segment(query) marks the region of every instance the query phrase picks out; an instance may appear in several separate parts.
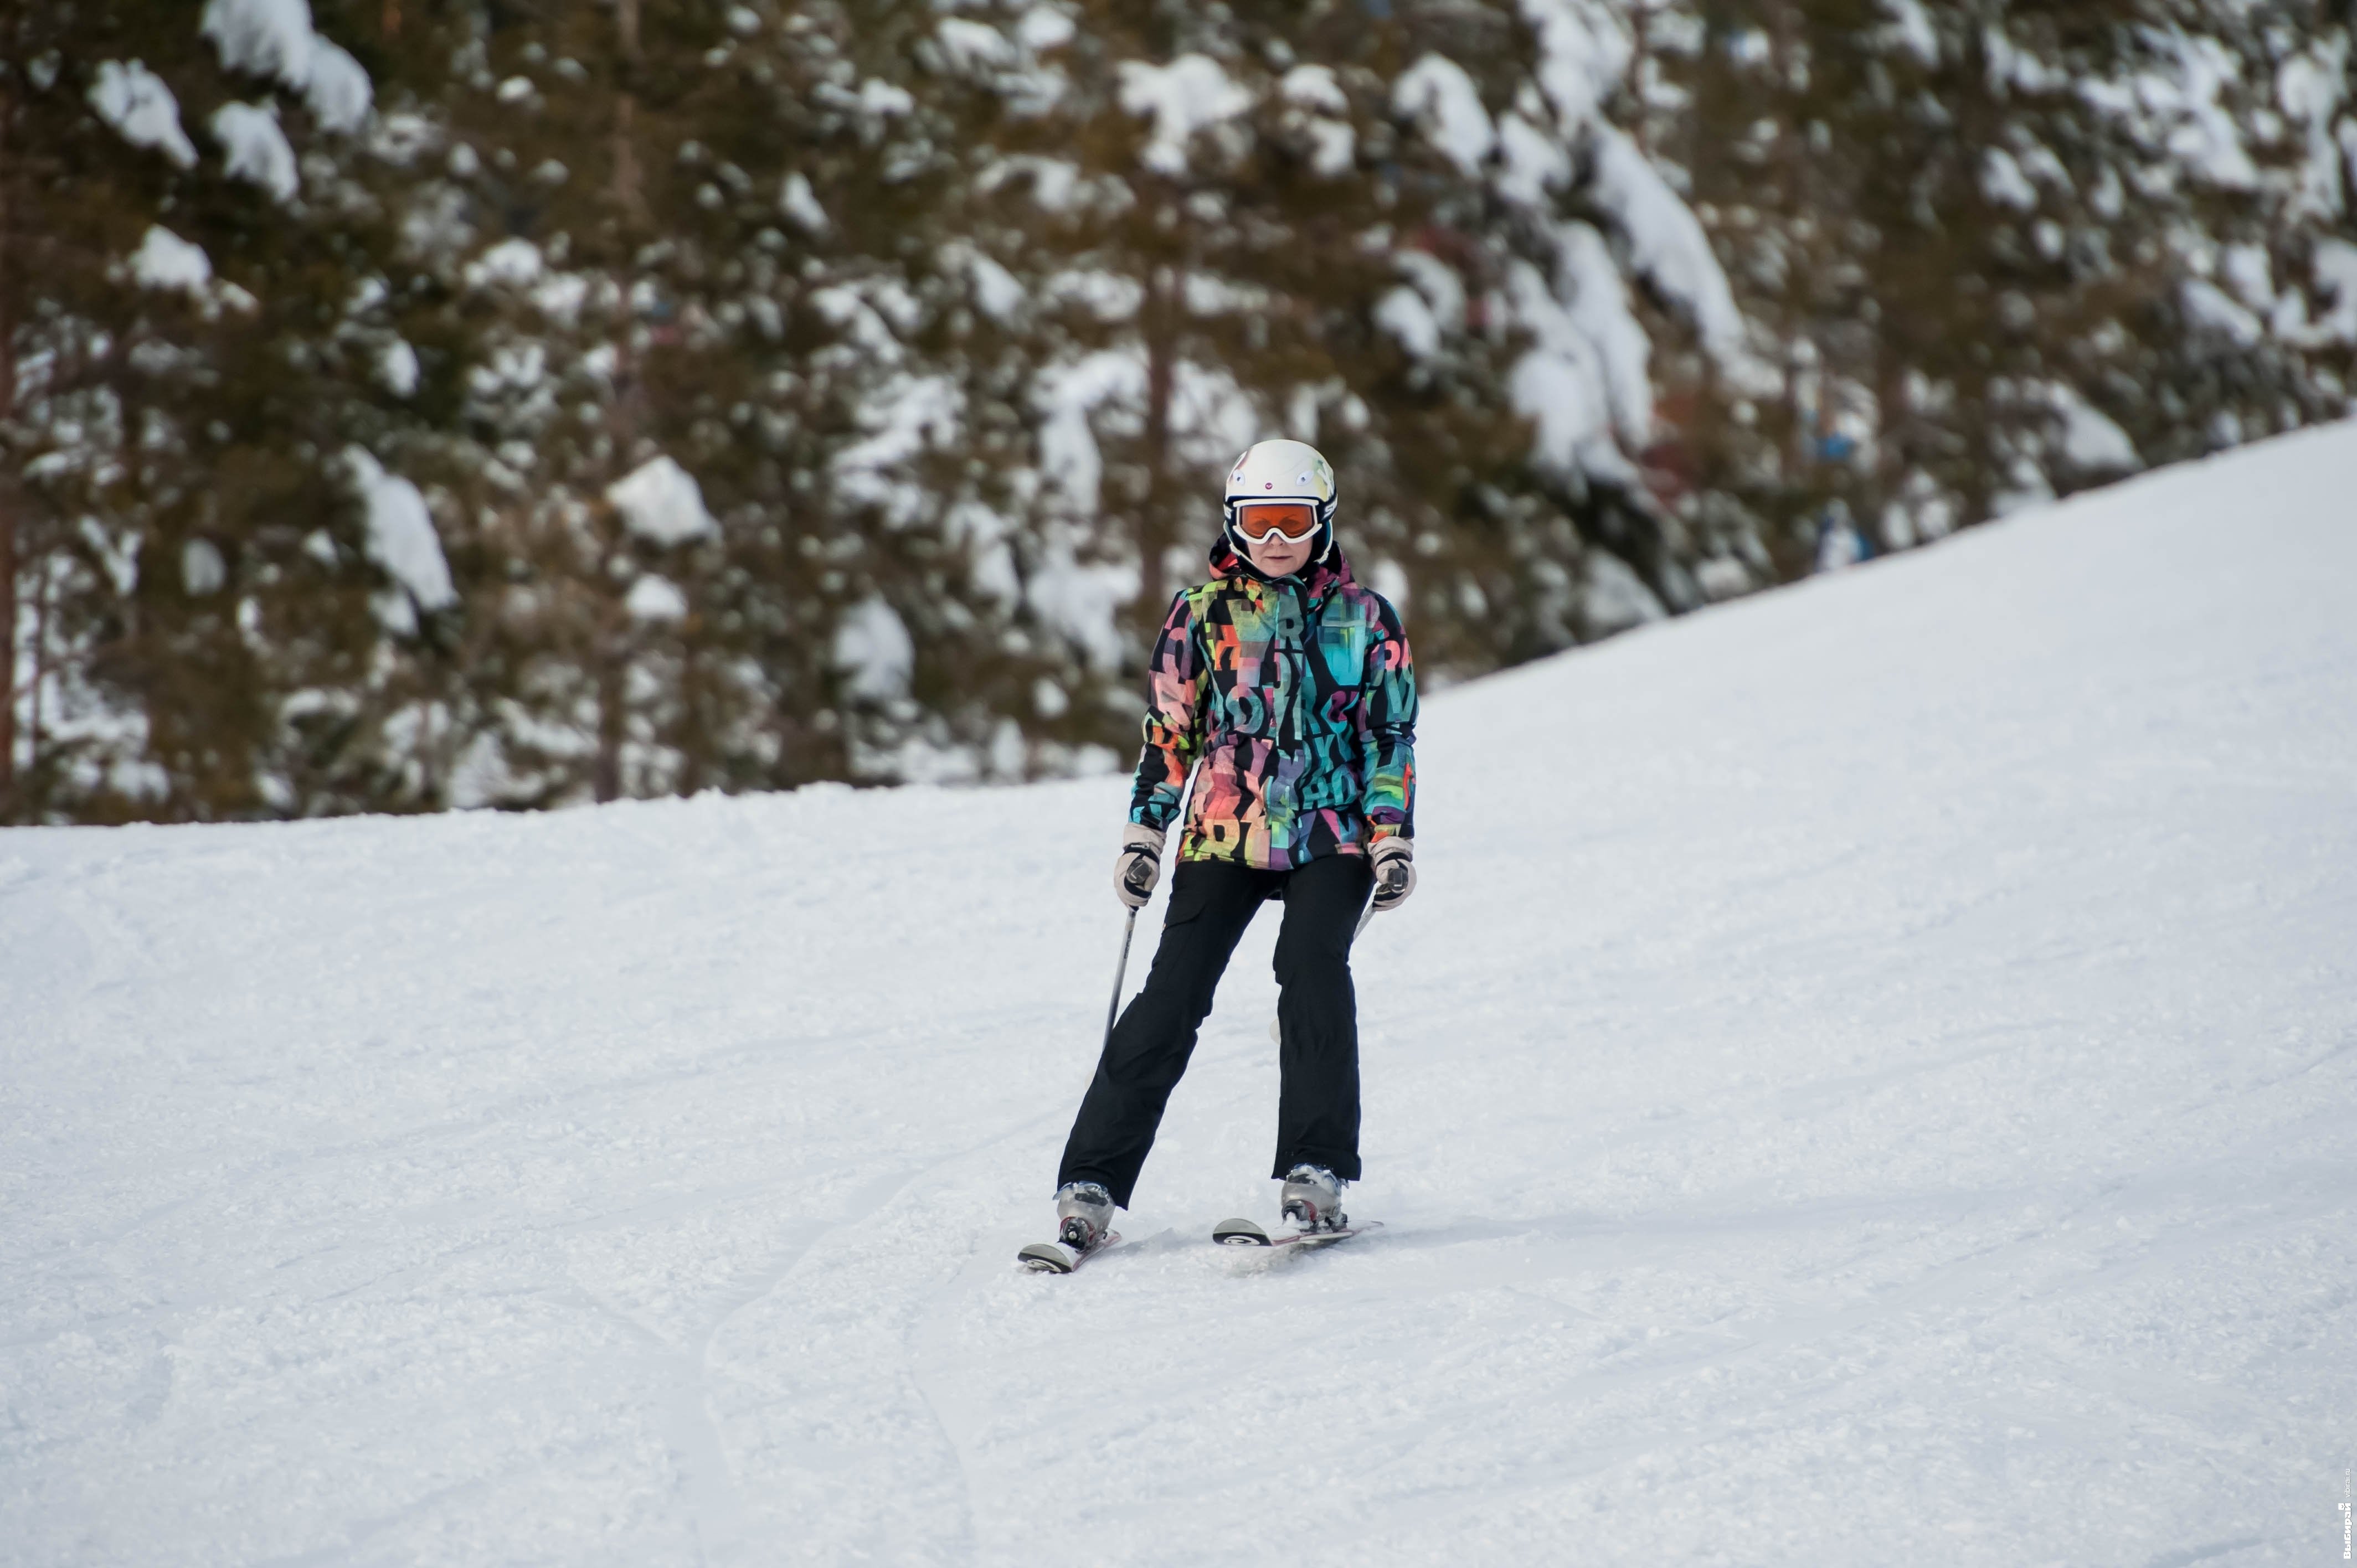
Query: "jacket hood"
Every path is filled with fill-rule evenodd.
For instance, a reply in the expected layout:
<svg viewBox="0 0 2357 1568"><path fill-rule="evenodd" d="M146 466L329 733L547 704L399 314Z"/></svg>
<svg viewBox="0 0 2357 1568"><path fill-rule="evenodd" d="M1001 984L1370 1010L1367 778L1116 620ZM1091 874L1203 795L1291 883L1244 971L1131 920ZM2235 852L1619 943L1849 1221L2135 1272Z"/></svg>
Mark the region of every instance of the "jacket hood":
<svg viewBox="0 0 2357 1568"><path fill-rule="evenodd" d="M1356 581L1340 542L1336 538L1323 561L1313 564L1297 575L1313 599L1323 598L1335 588ZM1224 527L1211 544L1208 558L1213 575L1222 578L1243 576L1274 582L1234 548Z"/></svg>

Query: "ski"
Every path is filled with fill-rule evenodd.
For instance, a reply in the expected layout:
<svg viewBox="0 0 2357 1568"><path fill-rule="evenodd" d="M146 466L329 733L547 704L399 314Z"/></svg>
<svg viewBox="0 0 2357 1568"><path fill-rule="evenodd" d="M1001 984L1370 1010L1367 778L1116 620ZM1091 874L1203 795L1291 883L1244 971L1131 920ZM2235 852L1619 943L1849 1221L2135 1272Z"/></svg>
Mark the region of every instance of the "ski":
<svg viewBox="0 0 2357 1568"><path fill-rule="evenodd" d="M1024 1246L1017 1254L1018 1262L1032 1273L1070 1273L1090 1260L1116 1245L1122 1240L1118 1232L1107 1232L1096 1245L1083 1251L1077 1251L1060 1242L1041 1242Z"/></svg>
<svg viewBox="0 0 2357 1568"><path fill-rule="evenodd" d="M1258 1224L1248 1219L1236 1218L1222 1221L1213 1229L1213 1241L1227 1246L1266 1248L1297 1247L1305 1251L1311 1251L1382 1228L1381 1220L1329 1230L1288 1232L1272 1236Z"/></svg>

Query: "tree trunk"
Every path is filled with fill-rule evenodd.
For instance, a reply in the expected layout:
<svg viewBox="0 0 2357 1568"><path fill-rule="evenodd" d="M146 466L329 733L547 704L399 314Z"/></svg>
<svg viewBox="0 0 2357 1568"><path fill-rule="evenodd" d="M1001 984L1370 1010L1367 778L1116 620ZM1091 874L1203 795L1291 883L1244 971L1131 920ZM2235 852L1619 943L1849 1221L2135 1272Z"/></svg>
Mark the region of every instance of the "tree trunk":
<svg viewBox="0 0 2357 1568"><path fill-rule="evenodd" d="M28 639L31 645L30 687L27 703L28 721L26 732L26 774L37 788L42 732L42 698L47 671L46 660L48 620L51 607L51 580L46 572L40 577L33 608L34 617Z"/></svg>
<svg viewBox="0 0 2357 1568"><path fill-rule="evenodd" d="M16 780L16 667L18 561L18 500L14 483L15 463L0 464L0 823L17 820ZM16 172L6 137L15 99L0 90L0 429L14 419L16 370L14 354L13 268L15 240L14 188Z"/></svg>
<svg viewBox="0 0 2357 1568"><path fill-rule="evenodd" d="M612 146L612 194L627 222L642 221L646 217L640 171L634 156L636 67L640 58L639 27L639 0L617 0L617 38L619 66Z"/></svg>
<svg viewBox="0 0 2357 1568"><path fill-rule="evenodd" d="M615 599L604 548L590 564L597 624L592 645L598 710L597 746L592 767L593 794L600 803L620 799L623 788L621 753L627 725L626 703L630 660L626 639L627 613ZM636 70L640 58L640 0L616 0L618 77L611 148L611 196L624 232L623 253L629 253L632 231L642 229L647 216L634 145ZM640 423L636 417L637 379L630 336L630 292L626 289L614 344L618 356L608 421L620 462L628 465Z"/></svg>
<svg viewBox="0 0 2357 1568"><path fill-rule="evenodd" d="M0 824L16 821L17 804L16 784L16 708L17 571L14 504L5 479L0 479ZM13 378L14 371L6 355L0 355L0 377Z"/></svg>
<svg viewBox="0 0 2357 1568"><path fill-rule="evenodd" d="M612 153L614 200L628 220L636 221L643 220L645 213L640 177L633 149L635 102L633 95L625 91L617 97Z"/></svg>
<svg viewBox="0 0 2357 1568"><path fill-rule="evenodd" d="M595 653L598 707L598 728L592 773L593 796L599 804L615 800L622 794L621 749L626 729L625 692L629 662L609 634L602 638Z"/></svg>
<svg viewBox="0 0 2357 1568"><path fill-rule="evenodd" d="M1171 542L1169 478L1170 405L1175 354L1174 295L1180 283L1167 267L1149 267L1143 328L1147 363L1145 450L1148 481L1140 517L1141 596L1148 615L1158 619L1169 596L1163 563Z"/></svg>

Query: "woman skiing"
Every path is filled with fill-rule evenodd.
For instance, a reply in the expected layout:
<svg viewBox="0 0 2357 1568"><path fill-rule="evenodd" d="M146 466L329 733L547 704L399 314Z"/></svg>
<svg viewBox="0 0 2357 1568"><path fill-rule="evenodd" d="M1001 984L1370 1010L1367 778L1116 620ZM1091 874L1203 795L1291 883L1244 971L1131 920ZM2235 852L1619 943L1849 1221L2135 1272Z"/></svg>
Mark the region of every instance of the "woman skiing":
<svg viewBox="0 0 2357 1568"><path fill-rule="evenodd" d="M1286 906L1274 966L1280 985L1281 1086L1274 1176L1283 1178L1282 1214L1311 1231L1342 1227L1341 1187L1360 1176L1357 1033L1349 952L1371 890L1376 910L1393 909L1413 891L1413 741L1417 703L1411 654L1394 607L1354 580L1334 536L1336 489L1330 465L1306 443L1272 439L1239 456L1226 480L1225 524L1210 554L1212 579L1176 596L1151 659L1145 742L1115 876L1119 897L1135 911L1157 886L1167 831L1195 773L1162 937L1145 986L1113 1027L1063 1152L1057 1197L1060 1241L1080 1254L1102 1242L1115 1207L1125 1207L1232 950L1262 901L1275 897Z"/></svg>

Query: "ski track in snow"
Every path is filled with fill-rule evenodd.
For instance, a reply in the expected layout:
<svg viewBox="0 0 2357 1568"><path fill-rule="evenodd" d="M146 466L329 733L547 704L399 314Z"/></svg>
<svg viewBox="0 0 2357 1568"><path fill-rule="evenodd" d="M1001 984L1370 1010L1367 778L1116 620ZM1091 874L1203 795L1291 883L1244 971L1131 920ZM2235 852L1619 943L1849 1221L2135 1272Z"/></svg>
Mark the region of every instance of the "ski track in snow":
<svg viewBox="0 0 2357 1568"><path fill-rule="evenodd" d="M1420 893L1361 944L1370 1237L1281 1261L1213 1248L1214 1219L1271 1210L1273 916L1246 937L1115 1251L1069 1280L1021 1273L1012 1252L1045 1234L1055 1156L1093 1059L1120 916L1106 886L1125 782L651 802L554 815L0 833L0 1564L511 1563L1276 1564L1623 1563L2238 1565L2338 1560L2345 1470L2357 1455L2357 426L2340 425L2146 478L1865 569L1720 608L1448 693L1426 710Z"/></svg>

